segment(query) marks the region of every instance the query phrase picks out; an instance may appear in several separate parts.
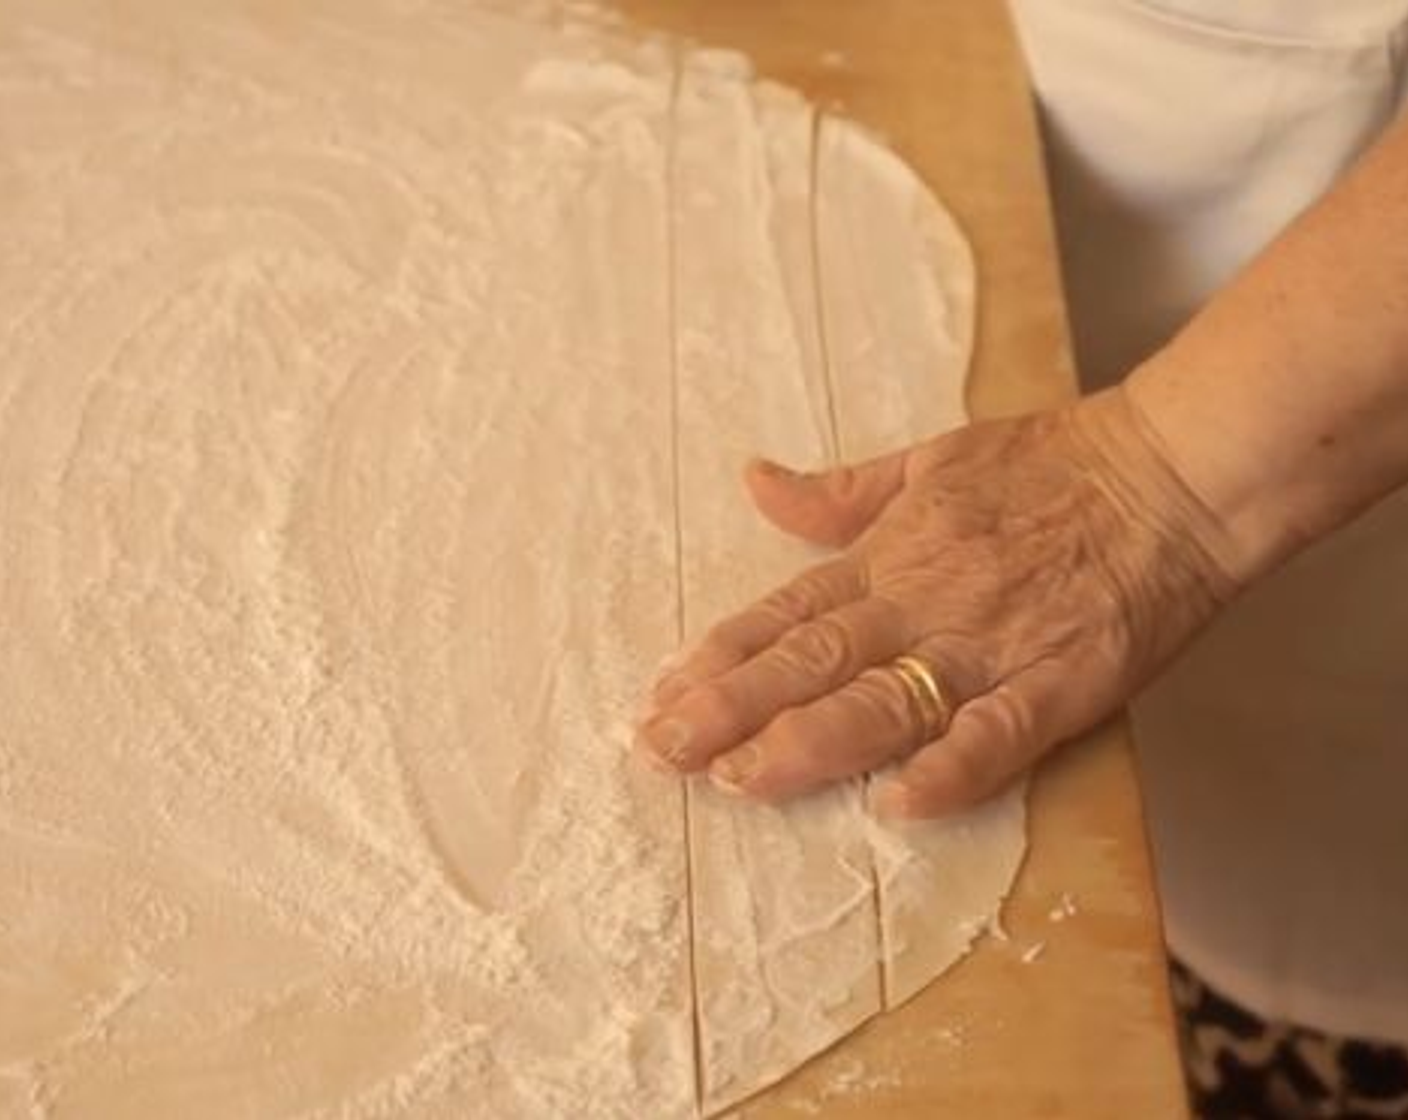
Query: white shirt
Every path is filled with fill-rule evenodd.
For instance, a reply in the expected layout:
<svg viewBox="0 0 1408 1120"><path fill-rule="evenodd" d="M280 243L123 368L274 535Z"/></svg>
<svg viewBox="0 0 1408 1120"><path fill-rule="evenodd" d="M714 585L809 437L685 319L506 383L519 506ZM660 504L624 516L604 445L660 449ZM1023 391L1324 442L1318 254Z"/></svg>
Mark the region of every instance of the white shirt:
<svg viewBox="0 0 1408 1120"><path fill-rule="evenodd" d="M1401 492L1251 591L1134 707L1136 737L1171 948L1219 989L1258 1013L1333 1032L1408 1042L1408 492ZM1408 83L1408 0L1014 0L1015 13L1040 101L1079 366L1087 386L1108 384L1157 347L1233 272L1329 186L1400 110Z"/></svg>

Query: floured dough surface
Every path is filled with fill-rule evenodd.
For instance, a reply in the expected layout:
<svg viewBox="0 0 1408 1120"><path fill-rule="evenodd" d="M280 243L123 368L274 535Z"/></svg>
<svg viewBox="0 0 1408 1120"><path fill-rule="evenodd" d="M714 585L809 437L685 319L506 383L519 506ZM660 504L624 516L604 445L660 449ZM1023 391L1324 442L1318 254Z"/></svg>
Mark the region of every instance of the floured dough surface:
<svg viewBox="0 0 1408 1120"><path fill-rule="evenodd" d="M908 170L868 137L749 75L739 59L566 20L552 9L361 0L293 5L0 0L0 902L0 1107L34 1117L685 1117L741 1101L957 960L996 910L1022 855L1020 791L960 820L893 831L870 820L860 781L780 810L741 804L635 767L628 756L632 698L678 643L816 557L762 527L734 481L743 458L761 452L804 464L865 455L959 421L972 318L972 264L953 224Z"/></svg>

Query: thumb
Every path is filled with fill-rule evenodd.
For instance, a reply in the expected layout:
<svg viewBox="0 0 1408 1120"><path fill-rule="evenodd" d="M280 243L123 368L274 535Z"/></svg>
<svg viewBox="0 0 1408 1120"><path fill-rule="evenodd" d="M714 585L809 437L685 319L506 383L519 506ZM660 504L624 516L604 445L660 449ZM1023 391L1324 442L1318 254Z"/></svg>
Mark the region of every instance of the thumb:
<svg viewBox="0 0 1408 1120"><path fill-rule="evenodd" d="M906 453L898 452L851 467L841 467L813 473L799 473L767 460L754 460L747 468L745 480L755 505L766 518L783 531L815 543L841 547L848 544L861 534L901 490L905 480Z"/></svg>

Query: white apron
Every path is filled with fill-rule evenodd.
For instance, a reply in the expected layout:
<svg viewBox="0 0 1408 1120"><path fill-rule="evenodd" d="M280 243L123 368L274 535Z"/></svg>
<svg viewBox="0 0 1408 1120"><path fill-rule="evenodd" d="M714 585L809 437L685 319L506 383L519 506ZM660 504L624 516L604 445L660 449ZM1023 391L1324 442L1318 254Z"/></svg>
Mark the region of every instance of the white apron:
<svg viewBox="0 0 1408 1120"><path fill-rule="evenodd" d="M1408 492L1401 492L1343 533L1306 554L1243 598L1135 708L1136 733L1170 946L1213 985L1259 1014L1329 1031L1408 1043ZM1208 295L1324 190L1397 113L1408 85L1408 0L1013 0L1041 108L1078 359L1088 388L1114 381L1177 329Z"/></svg>

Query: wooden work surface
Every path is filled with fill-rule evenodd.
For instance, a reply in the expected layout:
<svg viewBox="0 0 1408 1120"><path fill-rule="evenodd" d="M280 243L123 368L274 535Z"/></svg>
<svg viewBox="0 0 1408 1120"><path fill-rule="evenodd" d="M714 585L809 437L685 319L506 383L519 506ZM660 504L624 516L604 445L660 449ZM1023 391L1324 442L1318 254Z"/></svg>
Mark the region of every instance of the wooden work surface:
<svg viewBox="0 0 1408 1120"><path fill-rule="evenodd" d="M1186 1115L1168 998L1158 913L1127 729L1122 722L1066 749L1042 768L1031 791L1030 855L1006 912L1007 942L990 940L912 1003L866 1026L742 1111L749 1120L795 1116L984 1119L1066 1117L1082 1120L1155 1120ZM619 8L637 23L748 53L762 75L782 82L883 134L952 209L974 245L980 280L978 342L969 400L975 416L987 417L1055 404L1073 395L1074 381L1038 139L1018 48L1002 0L620 0ZM1077 911L1064 921L1051 920L1065 893Z"/></svg>

